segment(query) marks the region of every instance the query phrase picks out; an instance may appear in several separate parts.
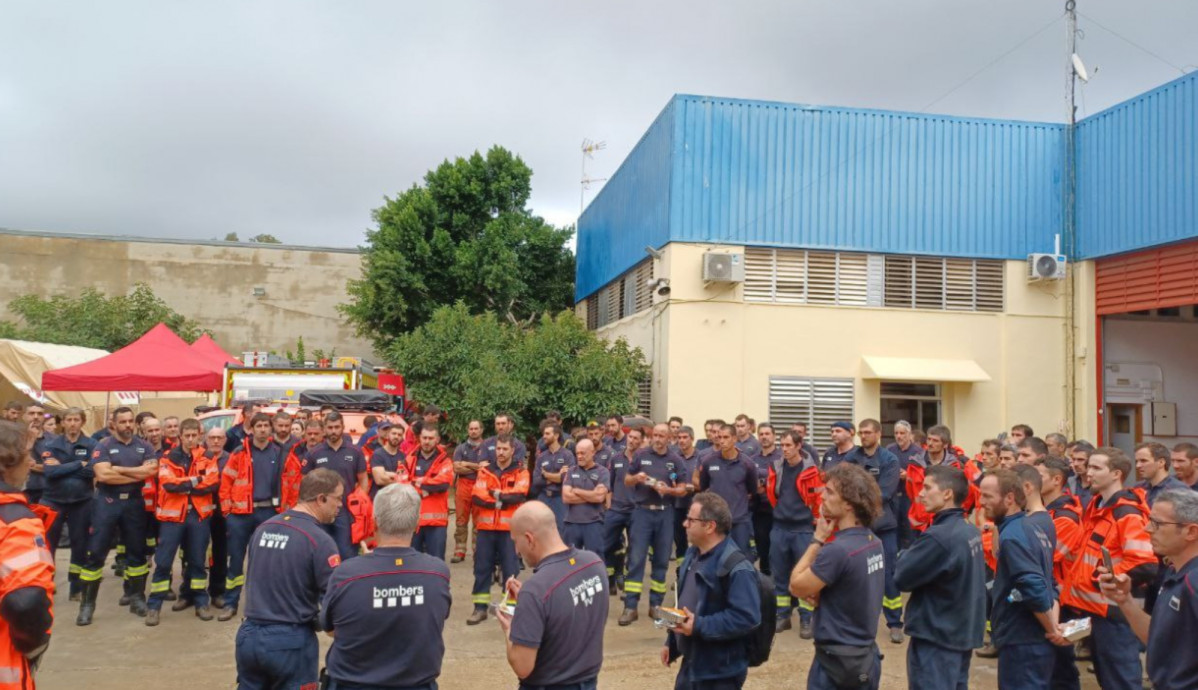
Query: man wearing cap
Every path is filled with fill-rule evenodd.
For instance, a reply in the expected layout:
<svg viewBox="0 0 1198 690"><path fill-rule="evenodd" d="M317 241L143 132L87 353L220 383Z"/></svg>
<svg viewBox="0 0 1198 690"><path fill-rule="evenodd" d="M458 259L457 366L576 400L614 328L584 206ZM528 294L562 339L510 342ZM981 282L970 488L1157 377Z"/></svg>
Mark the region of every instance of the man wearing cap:
<svg viewBox="0 0 1198 690"><path fill-rule="evenodd" d="M820 462L820 470L825 473L840 463L849 460L855 454L857 447L853 442L855 430L853 423L846 421L836 421L830 427L833 445L824 452Z"/></svg>

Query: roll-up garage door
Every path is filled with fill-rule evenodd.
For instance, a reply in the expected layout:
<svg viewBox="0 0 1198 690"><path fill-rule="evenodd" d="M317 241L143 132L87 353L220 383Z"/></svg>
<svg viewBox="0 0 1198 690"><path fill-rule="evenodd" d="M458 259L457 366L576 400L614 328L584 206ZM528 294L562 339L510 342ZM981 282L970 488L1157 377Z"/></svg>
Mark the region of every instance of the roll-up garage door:
<svg viewBox="0 0 1198 690"><path fill-rule="evenodd" d="M1151 309L1198 304L1198 240L1097 260L1096 265L1096 306L1098 315L1117 314Z"/></svg>

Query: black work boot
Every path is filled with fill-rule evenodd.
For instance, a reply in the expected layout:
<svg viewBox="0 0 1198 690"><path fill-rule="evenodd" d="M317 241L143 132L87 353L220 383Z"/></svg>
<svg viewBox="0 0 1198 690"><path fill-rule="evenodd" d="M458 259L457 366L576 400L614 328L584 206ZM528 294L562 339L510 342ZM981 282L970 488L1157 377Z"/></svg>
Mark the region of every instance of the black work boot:
<svg viewBox="0 0 1198 690"><path fill-rule="evenodd" d="M100 582L97 581L93 582L82 582L81 601L79 612L75 623L79 626L86 626L91 624L95 608Z"/></svg>
<svg viewBox="0 0 1198 690"><path fill-rule="evenodd" d="M130 593L130 598L129 609L131 613L143 617L147 616L148 608L145 593L146 575L134 577L129 579Z"/></svg>

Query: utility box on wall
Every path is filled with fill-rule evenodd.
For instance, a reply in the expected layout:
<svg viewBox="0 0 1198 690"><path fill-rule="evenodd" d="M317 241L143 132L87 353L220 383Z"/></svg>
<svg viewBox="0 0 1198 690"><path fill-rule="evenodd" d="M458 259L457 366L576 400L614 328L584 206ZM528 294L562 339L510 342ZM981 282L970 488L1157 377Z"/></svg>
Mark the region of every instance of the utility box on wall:
<svg viewBox="0 0 1198 690"><path fill-rule="evenodd" d="M1165 437L1177 436L1177 414L1176 403L1168 402L1151 402L1150 406L1151 422L1151 435Z"/></svg>

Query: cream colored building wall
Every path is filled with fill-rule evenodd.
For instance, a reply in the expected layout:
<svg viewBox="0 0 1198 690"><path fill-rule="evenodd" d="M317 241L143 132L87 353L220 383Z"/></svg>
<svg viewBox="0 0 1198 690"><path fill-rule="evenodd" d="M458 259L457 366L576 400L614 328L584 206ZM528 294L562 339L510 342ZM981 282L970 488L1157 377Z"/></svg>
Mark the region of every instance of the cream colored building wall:
<svg viewBox="0 0 1198 690"><path fill-rule="evenodd" d="M669 244L655 274L670 278L671 294L656 322L666 329L656 333L655 381L654 416L679 415L689 422L715 417L731 418L742 411L761 421L769 418L768 388L770 376L853 378L855 419L880 416L880 381L864 378L863 356L875 356L974 360L990 375L990 382L942 384L942 414L960 443L972 451L981 441L1016 423L1029 423L1040 433L1065 427L1066 414L1065 291L1061 282L1027 285L1025 262L1006 262L1006 312L999 314L897 309L744 303L741 285L704 286L699 271L704 250L743 252L743 247ZM623 335L636 345L645 341L644 311L600 330L607 337ZM1082 387L1090 380L1079 374Z"/></svg>
<svg viewBox="0 0 1198 690"><path fill-rule="evenodd" d="M208 329L220 345L235 355L250 349L283 351L294 349L297 337L303 336L309 352L314 348L335 349L339 355L371 356L371 347L344 322L335 307L346 300L346 280L360 276L359 252L280 246L227 243L180 243L0 232L0 318L8 318L7 302L28 292L46 296L76 293L91 286L109 295L126 294L135 282L146 282L169 306ZM264 297L253 297L254 287L265 288Z"/></svg>

